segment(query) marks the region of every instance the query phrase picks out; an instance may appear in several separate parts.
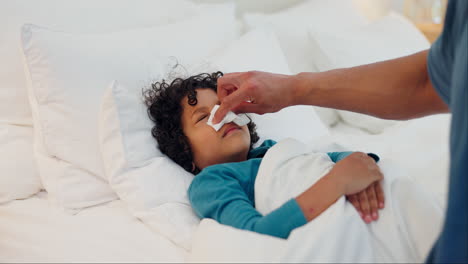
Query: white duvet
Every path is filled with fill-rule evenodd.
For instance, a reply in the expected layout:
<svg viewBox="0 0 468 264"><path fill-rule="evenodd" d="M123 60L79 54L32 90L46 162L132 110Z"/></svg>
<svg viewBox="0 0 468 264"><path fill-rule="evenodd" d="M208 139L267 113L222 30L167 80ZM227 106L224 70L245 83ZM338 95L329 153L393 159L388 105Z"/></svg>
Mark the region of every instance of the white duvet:
<svg viewBox="0 0 468 264"><path fill-rule="evenodd" d="M385 177L383 184L386 200L386 208L380 211L380 219L372 224L365 224L353 206L342 197L318 217L304 226L293 231L287 241L286 250L280 257L280 261L291 262L423 262L440 230L443 213L435 199L425 192L410 180L402 169L390 160L383 158L380 165ZM295 197L311 186L322 177L333 167L333 163L325 152L318 152L310 146L291 139L280 142L269 150L262 161L255 185L255 194L256 208L263 214L267 214L278 207L291 198Z"/></svg>
<svg viewBox="0 0 468 264"><path fill-rule="evenodd" d="M386 200L384 209L379 211L379 220L370 224L365 224L351 204L343 197L311 222L293 231L287 240L238 229L223 225L209 219L204 219L195 233L189 261L202 262L218 262L222 261L241 262L423 262L440 232L444 213L447 178L448 158L447 147L449 115L439 115L406 122L398 127L378 136L343 135L337 134L306 145L293 140L282 141L269 150L263 160L257 178L255 189L256 208L263 213L267 213L304 190L325 174L334 165L325 153L329 151L357 150L377 153L381 158L379 165L385 176L383 183Z"/></svg>

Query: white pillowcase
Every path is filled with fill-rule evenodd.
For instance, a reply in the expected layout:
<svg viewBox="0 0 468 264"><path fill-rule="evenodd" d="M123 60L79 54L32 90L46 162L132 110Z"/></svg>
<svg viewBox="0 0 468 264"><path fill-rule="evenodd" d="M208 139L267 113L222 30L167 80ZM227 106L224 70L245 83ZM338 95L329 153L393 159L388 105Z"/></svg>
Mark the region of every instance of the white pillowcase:
<svg viewBox="0 0 468 264"><path fill-rule="evenodd" d="M114 81L106 91L102 101L99 124L99 130L100 144L106 173L111 187L128 206L132 213L155 231L165 236L186 249L190 251L192 229L196 227L199 222L198 217L194 214L187 197L187 191L193 176L160 152L156 142L150 133L154 124L148 117L146 107L143 103L141 88L136 86L131 89Z"/></svg>
<svg viewBox="0 0 468 264"><path fill-rule="evenodd" d="M32 117L26 91L26 80L23 69L20 36L20 27L26 23L35 23L58 30L76 33L103 33L135 28L162 25L174 22L210 12L216 12L221 6L197 5L191 1L183 0L160 1L146 0L140 0L136 2L125 0L88 0L72 1L50 0L35 1L23 0L4 0L1 5L0 14L2 21L0 25L0 71L0 122L23 125L32 125Z"/></svg>
<svg viewBox="0 0 468 264"><path fill-rule="evenodd" d="M355 8L351 0L309 0L295 6L279 12L271 14L253 13L243 15L248 29L252 29L261 26L271 26L277 35L291 71L293 73L316 71L313 61L315 51L310 48L309 39L307 31L308 27L319 29L326 31L334 31L352 27L365 25L367 22Z"/></svg>
<svg viewBox="0 0 468 264"><path fill-rule="evenodd" d="M352 0L309 0L285 10L276 13L270 14L255 13L247 14L243 17L248 29L252 29L261 26L268 26L272 27L277 35L291 71L295 74L301 72L314 72L318 71L314 63L315 58L321 55L317 51L311 48L308 33L308 27L319 29L326 31L335 31L353 27L366 25L367 21L359 12L355 7ZM335 125L339 120L336 110L327 108L315 107L317 112L324 123L330 126Z"/></svg>
<svg viewBox="0 0 468 264"><path fill-rule="evenodd" d="M0 198L0 204L6 202L16 199L24 199L40 191L42 187L37 171L35 162L32 155L33 147L32 149L33 132L30 126L20 126L5 124L0 124Z"/></svg>
<svg viewBox="0 0 468 264"><path fill-rule="evenodd" d="M101 107L100 120L100 144L106 172L112 187L127 204L133 213L152 228L186 249L190 249L192 233L200 220L194 214L187 197L187 190L193 176L160 152L154 139L151 134L152 122L148 117L145 106L142 101L142 95L140 86L129 86L114 82L104 95ZM288 74L289 70L273 32L257 30L245 35L235 42L226 50L215 55L211 59L185 66L187 71L175 77L185 77L189 75L220 70L226 72L256 69ZM253 117L258 126L258 131L263 140L269 138L278 140L289 135L305 141L327 134L328 130L319 120L312 107L292 107L275 114ZM293 132L300 129L301 133Z"/></svg>
<svg viewBox="0 0 468 264"><path fill-rule="evenodd" d="M360 27L349 28L345 30L335 31L326 31L311 27L309 28L310 40L313 50L317 49L317 54L324 55L313 60L318 70L323 71L338 68L351 67L399 57L411 54L429 48L429 43L422 33L409 21L397 13L393 12L388 15L370 24Z"/></svg>
<svg viewBox="0 0 468 264"><path fill-rule="evenodd" d="M226 45L238 37L238 27L234 15L234 6L229 4L229 8L210 16L205 15L165 26L97 35L78 35L56 32L32 25L24 25L22 32L23 49L29 78L31 78L29 92L35 130L35 153L41 178L45 188L49 193L49 197L56 205L68 209L78 209L117 199L116 195L107 183L99 150L97 130L99 107L106 85L117 77L130 85L142 87L161 72L161 55L168 56L173 55L182 61L189 61L205 56ZM223 32L223 34L213 34L213 32Z"/></svg>
<svg viewBox="0 0 468 264"><path fill-rule="evenodd" d="M314 62L320 71L324 71L337 68L351 67L395 58L407 55L429 48L429 43L419 30L409 21L402 16L396 13L392 13L379 20L366 26L339 31L327 32L313 28L309 28L311 47L318 52ZM386 128L396 123L398 121L385 120L366 115L345 111L338 111L341 118L347 123L365 130L371 133L380 133Z"/></svg>

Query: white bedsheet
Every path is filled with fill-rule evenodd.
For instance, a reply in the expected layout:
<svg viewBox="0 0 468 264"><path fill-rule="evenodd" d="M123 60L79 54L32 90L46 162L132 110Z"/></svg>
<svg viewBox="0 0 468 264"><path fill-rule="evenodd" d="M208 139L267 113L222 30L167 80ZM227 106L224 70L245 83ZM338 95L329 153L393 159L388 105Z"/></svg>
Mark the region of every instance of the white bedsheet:
<svg viewBox="0 0 468 264"><path fill-rule="evenodd" d="M138 262L183 262L187 254L184 250L176 246L164 237L153 232L141 222L132 216L123 203L119 200L106 204L86 209L78 214L73 216L50 206L45 193L41 193L25 200L17 200L0 206L0 262Z"/></svg>
<svg viewBox="0 0 468 264"><path fill-rule="evenodd" d="M445 209L448 174L448 135L450 119L450 115L437 115L401 123L378 135L367 135L359 133L350 133L348 129L336 130L328 137L315 142L317 149L323 148L333 152L343 150L341 146L346 146L353 150L377 153L383 160L390 159L414 182L420 187L420 191L429 193L434 199L432 205L441 211ZM325 247L321 250L311 252L314 243L320 242L319 238L314 241L311 234L301 229L307 229L308 225L293 232L287 241L221 225L214 221L205 219L201 223L194 237L192 251L188 261L199 262L219 262L223 261L240 262L257 261L268 262L317 260L324 261L346 261L346 258L337 258L333 247ZM439 228L437 222L427 221L422 230L430 228L435 229ZM353 248L359 251L355 254L369 252L367 248L357 246ZM425 245L416 245L420 248L412 251L423 255L422 249L429 246ZM381 261L389 261L385 257L385 251L378 252ZM351 236L348 241L350 244L358 242ZM335 230L329 234L339 235L339 230ZM408 204L407 208L412 209L415 204ZM346 230L346 226L341 225L342 232ZM354 260L367 260L363 258L354 258ZM369 259L376 257L368 254ZM419 225L413 222L409 225ZM295 236L295 241L289 241ZM315 257L309 254L318 254ZM360 221L353 224L359 225ZM410 196L409 201L413 201Z"/></svg>

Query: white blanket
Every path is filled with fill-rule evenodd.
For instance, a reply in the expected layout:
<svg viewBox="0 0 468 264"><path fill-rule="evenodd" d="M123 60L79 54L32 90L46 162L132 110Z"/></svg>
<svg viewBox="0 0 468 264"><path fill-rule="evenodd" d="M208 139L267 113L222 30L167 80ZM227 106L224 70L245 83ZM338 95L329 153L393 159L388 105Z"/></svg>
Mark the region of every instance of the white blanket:
<svg viewBox="0 0 468 264"><path fill-rule="evenodd" d="M282 262L423 262L438 234L441 228L443 212L436 200L406 177L404 170L399 169L398 165L384 157L379 163L385 177L383 184L386 200L385 209L379 211L379 220L370 224L364 223L353 206L342 197L318 217L304 226L293 231L287 241L286 248L278 259ZM283 204L287 200L298 195L311 186L331 169L334 164L325 152L319 152L311 147L292 139L288 139L280 142L269 150L262 161L255 185L255 195L256 207L262 214L266 214Z"/></svg>

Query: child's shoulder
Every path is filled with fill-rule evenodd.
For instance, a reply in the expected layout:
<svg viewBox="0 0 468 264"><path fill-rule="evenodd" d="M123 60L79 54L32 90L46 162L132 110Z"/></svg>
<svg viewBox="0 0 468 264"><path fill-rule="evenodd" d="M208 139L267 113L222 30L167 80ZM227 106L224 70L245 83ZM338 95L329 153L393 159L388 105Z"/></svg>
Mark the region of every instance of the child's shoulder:
<svg viewBox="0 0 468 264"><path fill-rule="evenodd" d="M268 150L278 142L275 141L270 139L266 139L268 140L263 141L261 145L257 147L250 150L248 155L248 159L256 158L260 158L263 157Z"/></svg>
<svg viewBox="0 0 468 264"><path fill-rule="evenodd" d="M261 158L255 158L239 162L225 163L213 165L207 167L203 169L200 173L196 175L195 179L192 181L192 185L206 185L206 183L215 183L223 185L227 182L234 181L238 182L243 183L249 182L255 177L261 162Z"/></svg>
<svg viewBox="0 0 468 264"><path fill-rule="evenodd" d="M270 147L274 146L277 142L276 141L271 139L266 139L268 140L263 141L261 145L258 147Z"/></svg>
<svg viewBox="0 0 468 264"><path fill-rule="evenodd" d="M197 175L197 177L201 175L226 175L226 174L231 176L236 175L240 173L245 170L249 170L253 166L258 166L261 160L253 158L255 159L249 159L244 161L236 162L224 163L212 165L205 168Z"/></svg>

